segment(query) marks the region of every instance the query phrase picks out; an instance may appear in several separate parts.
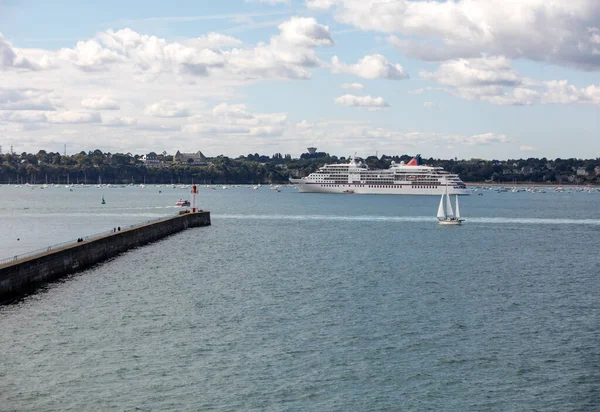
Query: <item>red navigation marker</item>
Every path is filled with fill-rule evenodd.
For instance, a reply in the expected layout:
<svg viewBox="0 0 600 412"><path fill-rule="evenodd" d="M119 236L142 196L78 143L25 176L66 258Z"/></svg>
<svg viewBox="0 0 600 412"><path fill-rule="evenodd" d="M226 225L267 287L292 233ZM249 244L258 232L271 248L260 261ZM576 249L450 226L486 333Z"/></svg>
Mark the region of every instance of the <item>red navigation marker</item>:
<svg viewBox="0 0 600 412"><path fill-rule="evenodd" d="M196 184L193 184L191 194L192 192L192 213L196 213L197 207L197 188Z"/></svg>

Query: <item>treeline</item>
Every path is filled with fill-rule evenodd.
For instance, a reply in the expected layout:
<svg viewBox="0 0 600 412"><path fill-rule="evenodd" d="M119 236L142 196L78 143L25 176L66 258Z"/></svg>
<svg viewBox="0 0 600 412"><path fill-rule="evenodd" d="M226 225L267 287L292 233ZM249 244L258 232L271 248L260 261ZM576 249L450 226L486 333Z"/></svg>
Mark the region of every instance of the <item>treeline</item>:
<svg viewBox="0 0 600 412"><path fill-rule="evenodd" d="M114 184L139 183L156 184L179 183L221 184L282 183L288 182L289 177L304 177L327 163L346 162L347 158L339 157L322 152L301 154L300 158L293 158L288 154L277 153L270 156L255 153L232 158L221 156L209 158L207 165L195 166L173 162L173 156L164 153L156 156L168 167L146 167L141 156L128 153L104 153L98 150L69 155L41 150L36 154L25 153L17 154L0 154L0 183L43 184L84 183L88 184L109 183ZM543 183L600 183L600 159L556 159L552 160L531 158L499 161L495 160L473 159L467 160L423 158L425 164L441 167L450 172L457 173L465 182L483 182L508 183L522 182ZM391 162L409 162L413 155L390 156L384 155L380 157L371 156L363 159L370 168L379 169L388 168Z"/></svg>

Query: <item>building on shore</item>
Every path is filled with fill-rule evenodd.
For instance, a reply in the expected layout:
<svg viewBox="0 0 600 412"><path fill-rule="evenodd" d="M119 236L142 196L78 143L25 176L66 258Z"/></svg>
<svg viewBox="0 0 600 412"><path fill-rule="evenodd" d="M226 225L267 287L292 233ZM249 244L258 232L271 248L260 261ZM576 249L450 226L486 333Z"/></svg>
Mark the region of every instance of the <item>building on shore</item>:
<svg viewBox="0 0 600 412"><path fill-rule="evenodd" d="M183 153L178 150L174 156L173 161L180 164L186 164L191 166L206 165L208 161L201 151L194 153Z"/></svg>
<svg viewBox="0 0 600 412"><path fill-rule="evenodd" d="M163 167L167 167L171 166L167 163L159 159L157 154L155 152L151 152L142 156L141 160L144 164L144 166L149 168L156 167L156 168Z"/></svg>

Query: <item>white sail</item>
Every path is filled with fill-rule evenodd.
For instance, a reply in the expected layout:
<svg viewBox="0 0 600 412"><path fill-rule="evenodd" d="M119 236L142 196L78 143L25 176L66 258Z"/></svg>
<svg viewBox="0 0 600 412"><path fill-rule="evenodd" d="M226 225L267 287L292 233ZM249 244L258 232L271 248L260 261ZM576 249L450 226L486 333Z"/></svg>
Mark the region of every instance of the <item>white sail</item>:
<svg viewBox="0 0 600 412"><path fill-rule="evenodd" d="M451 203L450 197L448 193L448 186L446 186L446 209L447 217L451 217L455 215L454 214Z"/></svg>
<svg viewBox="0 0 600 412"><path fill-rule="evenodd" d="M456 211L455 216L458 220L460 217L459 202L458 197L460 196L456 195L455 208Z"/></svg>
<svg viewBox="0 0 600 412"><path fill-rule="evenodd" d="M445 216L444 205L444 196L443 193L440 200L439 209L438 207L437 217L440 219L445 219L446 215Z"/></svg>

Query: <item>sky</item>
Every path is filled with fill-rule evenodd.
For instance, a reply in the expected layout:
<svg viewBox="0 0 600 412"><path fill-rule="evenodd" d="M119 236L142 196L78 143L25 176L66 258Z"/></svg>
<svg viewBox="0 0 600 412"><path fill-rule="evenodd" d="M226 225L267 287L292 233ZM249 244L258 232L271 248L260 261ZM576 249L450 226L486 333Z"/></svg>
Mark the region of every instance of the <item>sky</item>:
<svg viewBox="0 0 600 412"><path fill-rule="evenodd" d="M70 1L0 0L0 143L3 152L65 151L69 154L92 150L138 154L201 150L207 156L288 153L297 158L309 145L336 156L421 154L425 157L507 159L537 157L600 158L600 0L329 0L113 1L92 2Z"/></svg>

